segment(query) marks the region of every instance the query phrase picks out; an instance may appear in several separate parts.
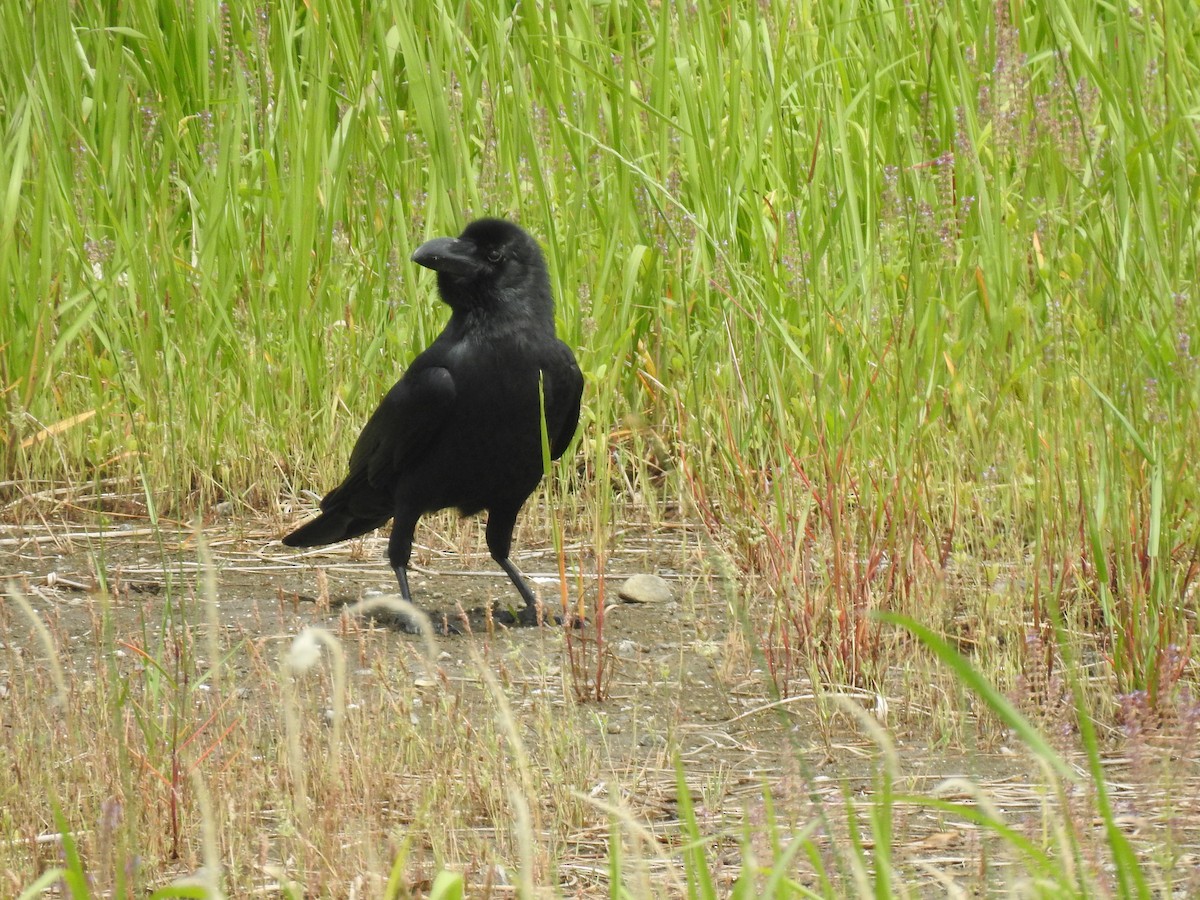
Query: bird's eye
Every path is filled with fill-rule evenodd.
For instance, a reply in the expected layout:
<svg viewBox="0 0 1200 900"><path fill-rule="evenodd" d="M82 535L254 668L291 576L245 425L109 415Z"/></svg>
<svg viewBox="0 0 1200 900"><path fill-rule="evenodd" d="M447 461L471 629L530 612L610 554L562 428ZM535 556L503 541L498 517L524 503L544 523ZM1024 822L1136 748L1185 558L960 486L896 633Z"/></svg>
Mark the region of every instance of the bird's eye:
<svg viewBox="0 0 1200 900"><path fill-rule="evenodd" d="M501 250L493 248L487 252L487 258L492 264L500 262L503 258L503 254Z"/></svg>

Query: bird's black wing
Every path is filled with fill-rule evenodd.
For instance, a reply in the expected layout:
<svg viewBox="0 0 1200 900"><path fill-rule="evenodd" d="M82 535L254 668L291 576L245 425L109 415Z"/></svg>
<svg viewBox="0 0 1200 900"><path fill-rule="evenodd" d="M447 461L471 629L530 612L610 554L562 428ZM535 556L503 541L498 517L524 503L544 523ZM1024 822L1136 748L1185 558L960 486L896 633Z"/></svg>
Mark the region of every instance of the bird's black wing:
<svg viewBox="0 0 1200 900"><path fill-rule="evenodd" d="M547 407L556 411L561 410L561 420L556 423L552 433L550 447L552 459L557 460L564 454L574 435L578 425L584 380L581 372L569 348L559 341L560 357L550 375L552 397L547 398Z"/></svg>
<svg viewBox="0 0 1200 900"><path fill-rule="evenodd" d="M430 445L447 420L456 398L456 388L451 371L439 366L431 366L417 371L411 371L390 390L364 427L351 454L347 479L322 500L321 509L326 510L349 503L369 491L376 502L380 493L385 493L390 504L391 490L399 474Z"/></svg>

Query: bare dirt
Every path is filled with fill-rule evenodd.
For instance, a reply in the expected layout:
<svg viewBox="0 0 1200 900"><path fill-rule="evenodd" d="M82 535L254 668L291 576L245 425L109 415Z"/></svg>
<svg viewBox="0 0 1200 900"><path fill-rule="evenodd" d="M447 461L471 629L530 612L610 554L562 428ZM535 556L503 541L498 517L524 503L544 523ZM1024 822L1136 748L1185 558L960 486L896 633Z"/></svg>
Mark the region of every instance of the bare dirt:
<svg viewBox="0 0 1200 900"><path fill-rule="evenodd" d="M866 800L879 788L880 750L853 722L810 692L773 700L732 617L727 592L706 561L702 543L683 526L624 534L606 566L604 613L596 614L601 584L594 572L568 572L572 603L582 594L589 621L575 629L508 627L508 612L520 601L503 574L491 564L469 525L443 524L428 546L418 548L412 586L417 603L452 632L436 636L437 664L450 680L473 678L473 648L511 670L535 671L561 691L572 723L597 747L633 811L652 827L678 824L673 755L682 759L703 829L724 833L713 858L735 864L740 823L763 823L765 786L777 808L793 823L828 815L817 835L826 847L843 841L846 804ZM75 667L91 666L101 598L111 615L114 646L154 647L161 633L166 604L190 605L196 622L212 621L198 609L206 557L215 572L218 622L224 631L284 645L309 624L344 635L349 627L401 653L419 647L421 639L402 632L384 611L349 621L348 608L365 599L395 593L381 537L298 554L278 544L274 528L259 522L224 522L204 530L204 548L193 532L157 533L144 527L113 531L79 526L0 530L0 578L17 583L37 612L78 651L67 654ZM996 802L1013 821L1037 831L1048 801L1031 758L1015 743L967 753L930 745L904 695L905 672L896 672L886 696L853 698L892 731L903 781L897 791L928 795L948 779L962 778ZM896 855L936 893L948 880L970 884L980 872L980 848L988 836L972 823L904 801L895 804ZM1181 865L1195 859L1200 837L1200 800L1179 805L1180 787L1198 797L1194 746L1170 793L1138 776L1133 755L1116 749L1107 761L1114 798L1131 836L1154 839L1169 818ZM659 604L626 604L616 598L622 577L639 572L657 573L674 586L674 600ZM561 612L554 561L548 553L516 555L552 613ZM565 880L575 868L581 885L602 862L599 839L592 859L581 836L578 858L561 861ZM0 686L20 663L11 652L0 658ZM12 651L28 633L0 634L5 650ZM989 881L1009 863L991 859ZM580 547L570 547L566 558L588 559ZM961 787L948 796L964 799Z"/></svg>

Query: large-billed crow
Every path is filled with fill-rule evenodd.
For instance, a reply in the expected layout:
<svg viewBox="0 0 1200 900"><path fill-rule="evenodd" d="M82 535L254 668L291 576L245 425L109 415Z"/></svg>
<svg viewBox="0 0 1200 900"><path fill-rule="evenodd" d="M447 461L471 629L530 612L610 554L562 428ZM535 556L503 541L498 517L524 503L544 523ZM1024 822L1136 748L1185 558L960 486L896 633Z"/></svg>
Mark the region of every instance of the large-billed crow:
<svg viewBox="0 0 1200 900"><path fill-rule="evenodd" d="M411 601L407 573L415 527L421 515L454 506L465 516L487 510L486 542L492 557L506 572L524 600L528 619L537 615L534 595L508 556L517 514L543 475L543 420L551 458L562 457L578 426L583 379L571 349L556 337L553 302L546 266L538 244L520 227L497 218L473 221L458 238L437 238L421 244L411 260L436 272L440 298L451 308L451 319L436 340L415 359L368 420L352 451L347 478L322 499L320 516L282 538L291 547L319 546L356 537L394 520L387 552L404 598Z"/></svg>

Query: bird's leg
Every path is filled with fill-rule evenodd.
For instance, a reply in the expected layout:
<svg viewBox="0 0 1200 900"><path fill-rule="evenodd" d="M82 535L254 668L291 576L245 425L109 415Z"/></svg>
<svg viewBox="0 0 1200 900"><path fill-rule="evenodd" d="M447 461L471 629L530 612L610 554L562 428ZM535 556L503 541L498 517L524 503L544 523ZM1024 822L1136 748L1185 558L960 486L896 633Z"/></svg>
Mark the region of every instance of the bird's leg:
<svg viewBox="0 0 1200 900"><path fill-rule="evenodd" d="M407 567L403 564L394 566L394 570L399 586L401 598L408 604L415 607L408 581ZM411 614L407 609L398 613L397 618L399 625L405 633L417 635L421 634L421 629L415 614Z"/></svg>
<svg viewBox="0 0 1200 900"><path fill-rule="evenodd" d="M407 567L404 565L399 565L394 569L398 582L402 599L410 603L413 602L407 576Z"/></svg>
<svg viewBox="0 0 1200 900"><path fill-rule="evenodd" d="M411 547L416 524L418 517L397 509L388 546L388 558L398 581L401 597L409 604L414 605L408 579L407 569L411 554ZM420 634L420 627L414 616L405 613L400 616L402 629L411 634Z"/></svg>
<svg viewBox="0 0 1200 900"><path fill-rule="evenodd" d="M512 533L519 508L514 509L494 508L489 510L486 532L486 542L492 557L506 573L520 594L525 604L525 609L519 617L524 624L538 624L540 620L538 603L530 587L509 557Z"/></svg>
<svg viewBox="0 0 1200 900"><path fill-rule="evenodd" d="M508 557L495 560L508 575L524 601L526 608L521 617L526 624L538 624L539 616L538 603L530 587L516 567Z"/></svg>
<svg viewBox="0 0 1200 900"><path fill-rule="evenodd" d="M416 612L405 610L398 615L398 622L401 629L406 633L416 635L422 634L422 630L418 620L419 610L412 598L408 580L407 566L400 565L393 568L399 585L401 598L412 606ZM457 629L445 625L441 626L433 624L434 631L438 633L458 633Z"/></svg>

